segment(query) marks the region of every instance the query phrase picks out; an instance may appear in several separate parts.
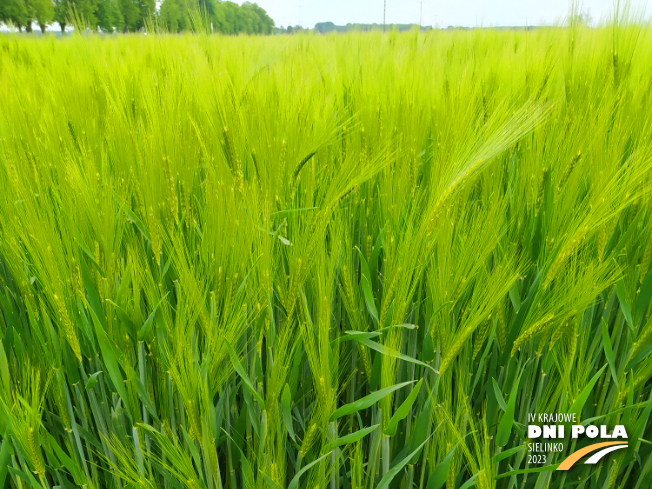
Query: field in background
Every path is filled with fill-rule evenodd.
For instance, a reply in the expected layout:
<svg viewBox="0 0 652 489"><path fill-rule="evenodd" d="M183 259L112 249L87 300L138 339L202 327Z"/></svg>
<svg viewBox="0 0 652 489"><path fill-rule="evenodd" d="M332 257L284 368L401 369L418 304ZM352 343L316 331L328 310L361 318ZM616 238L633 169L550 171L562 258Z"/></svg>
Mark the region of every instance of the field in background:
<svg viewBox="0 0 652 489"><path fill-rule="evenodd" d="M0 484L13 488L413 488L648 488L652 472L649 417L651 409L652 185L652 30L634 25L617 24L603 28L546 28L537 30L282 36L271 38L184 36L48 39L0 38ZM586 441L549 455L546 466L529 464L524 448L528 413L570 412L585 422L627 425L630 446L593 465L579 464L568 473L550 470Z"/></svg>

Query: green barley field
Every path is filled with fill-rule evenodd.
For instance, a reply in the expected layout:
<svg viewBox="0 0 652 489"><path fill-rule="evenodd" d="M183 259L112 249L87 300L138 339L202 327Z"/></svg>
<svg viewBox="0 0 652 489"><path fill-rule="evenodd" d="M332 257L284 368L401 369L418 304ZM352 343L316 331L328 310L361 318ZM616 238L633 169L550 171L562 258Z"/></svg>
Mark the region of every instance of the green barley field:
<svg viewBox="0 0 652 489"><path fill-rule="evenodd" d="M557 489L648 489L652 483L652 319L652 28L617 19L596 29L575 25L534 29L241 37L194 35L73 36L67 39L0 36L0 486L9 488L370 489ZM590 465L579 461L569 471L555 470L568 455L602 438L570 437L572 425L626 428L625 447ZM574 414L563 439L529 438L530 414ZM563 442L563 447L532 451L532 443Z"/></svg>

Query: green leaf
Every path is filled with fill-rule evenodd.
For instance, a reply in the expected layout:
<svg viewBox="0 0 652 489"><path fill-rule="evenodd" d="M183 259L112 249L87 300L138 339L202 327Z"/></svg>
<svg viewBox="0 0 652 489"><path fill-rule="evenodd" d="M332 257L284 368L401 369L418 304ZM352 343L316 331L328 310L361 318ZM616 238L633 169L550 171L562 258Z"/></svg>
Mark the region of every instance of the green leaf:
<svg viewBox="0 0 652 489"><path fill-rule="evenodd" d="M652 345L649 345L641 350L641 352L628 362L625 368L625 371L630 371L648 357L652 352ZM652 321L652 318L649 320ZM652 324L649 326L652 327Z"/></svg>
<svg viewBox="0 0 652 489"><path fill-rule="evenodd" d="M586 426L593 424L597 421L601 420L619 413L630 410L632 408L640 408L652 405L652 400L648 400L648 401L626 406L622 408L614 410L608 413L598 416L582 419L580 423L581 425ZM624 415L623 420L627 419ZM626 426L626 422L622 424ZM631 433L630 434L630 438L632 438Z"/></svg>
<svg viewBox="0 0 652 489"><path fill-rule="evenodd" d="M141 401L147 410L153 417L156 421L160 422L160 419L158 417L155 405L153 404L145 387L141 381L138 377L135 377L131 380L135 383L136 391Z"/></svg>
<svg viewBox="0 0 652 489"><path fill-rule="evenodd" d="M273 489L282 489L273 479L266 474L262 472L263 478L268 485Z"/></svg>
<svg viewBox="0 0 652 489"><path fill-rule="evenodd" d="M24 472L16 469L8 465L8 470L13 474L22 478L31 484L34 489L42 489L42 487L36 480L33 475L29 472Z"/></svg>
<svg viewBox="0 0 652 489"><path fill-rule="evenodd" d="M552 465L549 465L541 467L527 469L521 470L515 470L511 471L501 474L496 475L494 478L499 479L515 475L523 474L536 473L556 470L560 464L556 464Z"/></svg>
<svg viewBox="0 0 652 489"><path fill-rule="evenodd" d="M395 436L399 421L407 417L419 393L423 380L421 379L393 415L383 433L389 436Z"/></svg>
<svg viewBox="0 0 652 489"><path fill-rule="evenodd" d="M463 484L459 489L467 489L475 485L476 484L475 479L484 471L480 471L474 475Z"/></svg>
<svg viewBox="0 0 652 489"><path fill-rule="evenodd" d="M288 432L292 440L296 443L295 434L293 428L292 418L291 413L291 394L290 389L287 382L284 387L281 399L283 421Z"/></svg>
<svg viewBox="0 0 652 489"><path fill-rule="evenodd" d="M602 332L603 346L605 353L611 372L614 381L617 387L619 384L615 366L615 361L607 323L603 316L602 321Z"/></svg>
<svg viewBox="0 0 652 489"><path fill-rule="evenodd" d="M85 301L91 310L93 311L103 327L105 326L104 313L99 293L94 280L93 280L91 272L88 267L85 260L81 259L79 262L82 279L86 293Z"/></svg>
<svg viewBox="0 0 652 489"><path fill-rule="evenodd" d="M512 388L507 406L502 418L499 424L496 439L496 444L501 447L506 445L511 435L512 427L514 423L515 405L518 392L518 388L523 370L522 370Z"/></svg>
<svg viewBox="0 0 652 489"><path fill-rule="evenodd" d="M634 313L636 317L638 323L638 319L642 317L647 309L652 298L652 267L647 273L645 277L642 281L639 292L635 300L634 309Z"/></svg>
<svg viewBox="0 0 652 489"><path fill-rule="evenodd" d="M503 460L524 449L524 445L522 445L503 451L496 455L494 455L491 459L491 463L494 464L499 462Z"/></svg>
<svg viewBox="0 0 652 489"><path fill-rule="evenodd" d="M481 377L485 372L484 366L488 355L491 349L496 335L495 330L497 323L497 318L494 318L492 329L488 339L482 355L479 361L474 378L474 379L470 393L474 391Z"/></svg>
<svg viewBox="0 0 652 489"><path fill-rule="evenodd" d="M427 440L430 429L430 425L432 418L432 410L430 406L430 401L433 397L428 397L425 404L422 408L416 420L416 423L409 440L406 446L410 447L406 449L409 450L420 445ZM410 463L415 465L419 459L415 456Z"/></svg>
<svg viewBox="0 0 652 489"><path fill-rule="evenodd" d="M382 246L384 236L385 226L380 231L375 241L371 255L369 259L368 264L372 279L376 277L378 265L378 262Z"/></svg>
<svg viewBox="0 0 652 489"><path fill-rule="evenodd" d="M230 358L235 370L242 379L243 383L246 387L251 393L262 408L266 407L263 399L254 387L241 364L239 359L236 353L228 341L224 340L229 354Z"/></svg>
<svg viewBox="0 0 652 489"><path fill-rule="evenodd" d="M650 415L652 411L652 403L650 403L639 416L638 420L633 429L629 432L629 436L634 440L639 440L643 435L645 429L648 425ZM635 443L630 443L624 461L628 463L633 457L638 444Z"/></svg>
<svg viewBox="0 0 652 489"><path fill-rule="evenodd" d="M409 381L403 383L394 385L374 392L358 400L340 407L330 416L330 422L341 417L367 408L371 406L387 395L405 386L413 383L415 381Z"/></svg>
<svg viewBox="0 0 652 489"><path fill-rule="evenodd" d="M413 457L415 457L427 442L429 440L427 439L417 447L413 452L408 455L400 462L386 472L375 489L387 489L393 479Z"/></svg>
<svg viewBox="0 0 652 489"><path fill-rule="evenodd" d="M149 234L140 220L131 210L127 205L122 202L122 206L121 208L127 215L130 220L134 223L137 228L143 235L148 241L151 241Z"/></svg>
<svg viewBox="0 0 652 489"><path fill-rule="evenodd" d="M369 382L369 386L371 391L378 389L379 384L382 365L382 355L372 355L372 361L373 359L371 376Z"/></svg>
<svg viewBox="0 0 652 489"><path fill-rule="evenodd" d="M3 392L4 390L3 396L6 400L11 398L11 377L10 373L4 345L0 341L0 376Z"/></svg>
<svg viewBox="0 0 652 489"><path fill-rule="evenodd" d="M314 461L308 464L301 469L296 474L290 482L287 487L287 489L295 489L299 482L300 477L312 467L323 460L331 454L327 453L322 456Z"/></svg>
<svg viewBox="0 0 652 489"><path fill-rule="evenodd" d="M181 426L182 434L187 446L194 461L197 467L201 467L201 457L196 445L193 441L186 429L182 424Z"/></svg>
<svg viewBox="0 0 652 489"><path fill-rule="evenodd" d="M568 411L569 414L576 414L580 415L583 407L589 395L593 389L598 380L600 376L604 371L608 365L604 365L594 376L585 387L577 398L571 406Z"/></svg>
<svg viewBox="0 0 652 489"><path fill-rule="evenodd" d="M168 291L161 299L150 314L140 329L138 333L138 341L143 341L151 329L157 311L159 307L163 301L169 293Z"/></svg>
<svg viewBox="0 0 652 489"><path fill-rule="evenodd" d="M495 397L499 405L503 411L507 411L507 404L505 401L501 391L495 379L493 377L492 379L493 388L495 396Z"/></svg>
<svg viewBox="0 0 652 489"><path fill-rule="evenodd" d="M427 489L439 489L445 484L454 453L457 447L457 443L448 453L444 458L435 468L428 480Z"/></svg>
<svg viewBox="0 0 652 489"><path fill-rule="evenodd" d="M435 358L434 349L434 345L431 334L427 331L426 331L422 345L422 359L427 362L432 362Z"/></svg>
<svg viewBox="0 0 652 489"><path fill-rule="evenodd" d="M78 463L68 456L58 444L53 436L47 433L49 443L60 462L71 474L73 476L73 480L80 486L87 484L83 473Z"/></svg>
<svg viewBox="0 0 652 489"><path fill-rule="evenodd" d="M324 448L325 451L330 451L335 448L344 445L356 442L365 436L369 434L379 427L381 425L377 424L370 427L359 430L342 437L338 438L327 444Z"/></svg>
<svg viewBox="0 0 652 489"><path fill-rule="evenodd" d="M368 332L364 332L352 331L350 335L347 330L347 335L340 336L332 341L331 344L337 344L349 341L359 341L359 339L368 339L380 336L382 334L378 331Z"/></svg>
<svg viewBox="0 0 652 489"><path fill-rule="evenodd" d="M370 348L383 354L425 367L437 374L439 373L431 366L412 357L397 352L390 348L373 341L364 337L364 333L352 332L347 332L347 334L353 335L355 340L369 347Z"/></svg>
<svg viewBox="0 0 652 489"><path fill-rule="evenodd" d="M621 310L630 328L633 328L633 321L629 305L627 301L627 297L624 282L622 279L616 283L616 290L619 301L620 302Z"/></svg>
<svg viewBox="0 0 652 489"><path fill-rule="evenodd" d="M2 443L0 447L0 487L6 487L5 482L7 474L10 457L13 451L8 438L6 434L2 437Z"/></svg>
<svg viewBox="0 0 652 489"><path fill-rule="evenodd" d="M89 377L85 385L85 389L87 390L91 390L96 384L98 382L97 378L102 372L103 371L99 371L89 376Z"/></svg>
<svg viewBox="0 0 652 489"><path fill-rule="evenodd" d="M645 214L641 212L637 212L633 220L629 220L629 225L626 231L622 235L611 251L612 253L617 254L627 243L634 235L638 231L639 227L639 222Z"/></svg>
<svg viewBox="0 0 652 489"><path fill-rule="evenodd" d="M296 214L305 212L318 209L318 207L306 207L308 208L303 208L289 209L278 211L271 214L272 217L282 219L287 217L292 214Z"/></svg>
<svg viewBox="0 0 652 489"><path fill-rule="evenodd" d="M362 252L358 249L360 257L361 269L360 285L367 308L377 327L379 326L379 318L372 291L372 281L369 268Z"/></svg>
<svg viewBox="0 0 652 489"><path fill-rule="evenodd" d="M124 383L124 379L121 372L117 358L116 349L115 345L108 337L102 325L93 308L89 308L94 325L98 341L106 369L109 376L124 405L127 414L131 419L131 412L129 398Z"/></svg>
<svg viewBox="0 0 652 489"><path fill-rule="evenodd" d="M514 309L517 314L521 306L521 300L520 295L518 289L518 283L514 283L512 287L510 288L509 292L509 296L514 308Z"/></svg>

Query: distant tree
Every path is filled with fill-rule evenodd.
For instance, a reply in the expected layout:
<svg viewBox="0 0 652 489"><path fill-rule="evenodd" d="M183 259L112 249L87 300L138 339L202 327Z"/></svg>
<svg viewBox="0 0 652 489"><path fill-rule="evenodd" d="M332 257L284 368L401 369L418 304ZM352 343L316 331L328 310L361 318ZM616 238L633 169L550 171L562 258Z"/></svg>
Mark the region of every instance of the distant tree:
<svg viewBox="0 0 652 489"><path fill-rule="evenodd" d="M139 0L139 21L136 29L140 29L146 26L146 24L152 17L156 12L156 0Z"/></svg>
<svg viewBox="0 0 652 489"><path fill-rule="evenodd" d="M236 4L230 1L226 1L224 2L219 2L216 6L216 16L217 30L225 34L237 34L238 16L238 11L240 7Z"/></svg>
<svg viewBox="0 0 652 489"><path fill-rule="evenodd" d="M228 34L271 34L274 30L274 22L263 8L252 2L244 2L241 6L231 1L211 0L162 0L158 12L156 10L158 0L0 0L0 22L8 22L18 27L21 32L24 26L29 33L32 29L32 22L37 23L44 34L48 24L53 21L59 24L63 36L69 23L78 24L94 30L132 32L142 29L152 17L157 17L159 22L171 32L179 32L196 28L199 12L212 31ZM301 28L297 27L287 29L291 32Z"/></svg>
<svg viewBox="0 0 652 489"><path fill-rule="evenodd" d="M0 21L6 23L10 23L19 28L19 32L22 32L22 28L26 26L28 21L28 9L25 0L0 0Z"/></svg>
<svg viewBox="0 0 652 489"><path fill-rule="evenodd" d="M164 0L160 7L159 16L159 20L164 27L170 32L177 33L191 28L187 6L184 0Z"/></svg>
<svg viewBox="0 0 652 489"><path fill-rule="evenodd" d="M314 30L320 33L326 33L330 32L335 31L336 27L334 23L332 22L322 22L324 23L319 23L315 24Z"/></svg>
<svg viewBox="0 0 652 489"><path fill-rule="evenodd" d="M116 3L116 9L119 13L119 20L115 22L115 27L125 33L136 31L144 27L149 19L155 14L156 6L155 0L114 0Z"/></svg>
<svg viewBox="0 0 652 489"><path fill-rule="evenodd" d="M592 16L589 11L572 11L569 15L569 21L570 25L590 25L592 21Z"/></svg>
<svg viewBox="0 0 652 489"><path fill-rule="evenodd" d="M246 12L251 12L252 16L252 22L253 32L248 32L252 34L271 34L275 22L268 15L266 11L260 7L255 3L245 2L241 8Z"/></svg>
<svg viewBox="0 0 652 489"><path fill-rule="evenodd" d="M213 21L216 15L217 7L218 0L197 0L198 6L203 15L205 15L209 22Z"/></svg>
<svg viewBox="0 0 652 489"><path fill-rule="evenodd" d="M140 2L137 0L118 0L120 14L122 19L121 23L124 33L137 30L140 25Z"/></svg>
<svg viewBox="0 0 652 489"><path fill-rule="evenodd" d="M225 34L237 34L241 33L254 34L271 34L275 22L267 15L266 11L254 3L246 2L240 6L232 1L204 0L163 0L158 15L159 22L171 32L178 32L194 28L192 20L196 7L212 27L213 31ZM188 2L195 2L191 6Z"/></svg>
<svg viewBox="0 0 652 489"><path fill-rule="evenodd" d="M113 32L114 29L121 30L123 29L123 20L120 9L120 5L118 0L100 0L95 15L97 19L97 24L100 29L105 32Z"/></svg>
<svg viewBox="0 0 652 489"><path fill-rule="evenodd" d="M100 0L69 0L73 8L71 14L75 19L78 22L84 26L93 29L97 29L98 21L96 14Z"/></svg>
<svg viewBox="0 0 652 489"><path fill-rule="evenodd" d="M213 24L214 31L217 32L224 33L223 27L226 25L226 14L221 2L214 2L214 15L209 19Z"/></svg>
<svg viewBox="0 0 652 489"><path fill-rule="evenodd" d="M96 15L99 3L104 0L54 0L54 21L60 24L62 35L65 35L65 31L67 24L72 22L77 23L92 29L96 29L98 24L98 20Z"/></svg>
<svg viewBox="0 0 652 489"><path fill-rule="evenodd" d="M54 18L54 6L51 0L30 0L32 12L32 18L39 26L43 34L45 34L47 26Z"/></svg>
<svg viewBox="0 0 652 489"><path fill-rule="evenodd" d="M239 15L239 26L238 32L242 32L250 35L262 33L262 23L256 11L252 8L252 4L247 2L241 5Z"/></svg>
<svg viewBox="0 0 652 489"><path fill-rule="evenodd" d="M34 8L32 0L24 0L25 4L26 13L25 22L25 30L28 34L32 32L32 24L34 17Z"/></svg>
<svg viewBox="0 0 652 489"><path fill-rule="evenodd" d="M59 23L62 35L65 36L65 31L68 21L72 4L72 0L54 0L54 21Z"/></svg>

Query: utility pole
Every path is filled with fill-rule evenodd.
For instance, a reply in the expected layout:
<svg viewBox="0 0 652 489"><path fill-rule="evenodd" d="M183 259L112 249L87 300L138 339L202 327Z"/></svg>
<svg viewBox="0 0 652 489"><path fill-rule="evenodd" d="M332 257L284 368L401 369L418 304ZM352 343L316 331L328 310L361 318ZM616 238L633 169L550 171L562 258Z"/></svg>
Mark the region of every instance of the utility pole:
<svg viewBox="0 0 652 489"><path fill-rule="evenodd" d="M302 8L301 1L299 1L299 24L302 28L303 27L302 20Z"/></svg>
<svg viewBox="0 0 652 489"><path fill-rule="evenodd" d="M419 21L420 28L422 27L422 23L423 9L423 1L421 1L420 4L420 23Z"/></svg>
<svg viewBox="0 0 652 489"><path fill-rule="evenodd" d="M383 32L385 32L386 20L386 0L384 0L383 18Z"/></svg>

